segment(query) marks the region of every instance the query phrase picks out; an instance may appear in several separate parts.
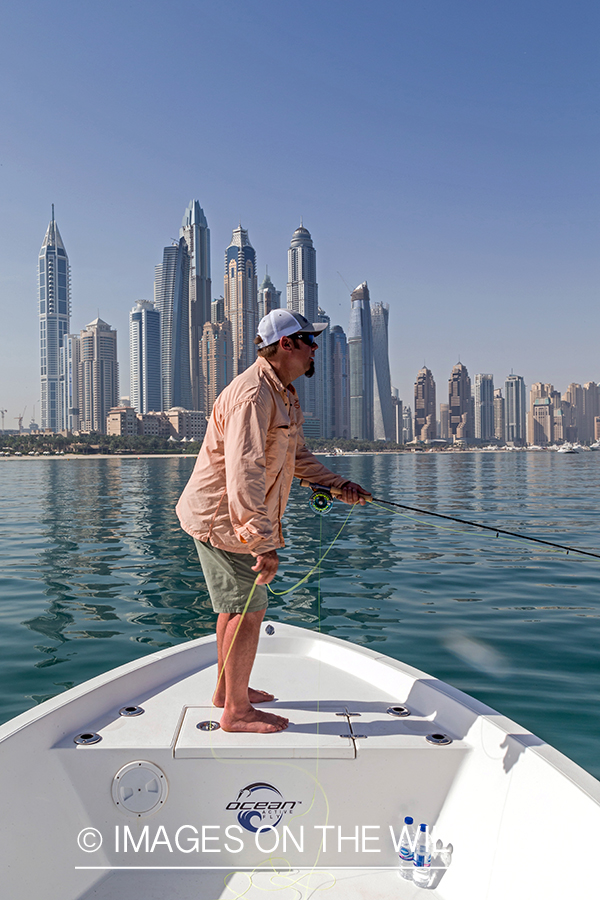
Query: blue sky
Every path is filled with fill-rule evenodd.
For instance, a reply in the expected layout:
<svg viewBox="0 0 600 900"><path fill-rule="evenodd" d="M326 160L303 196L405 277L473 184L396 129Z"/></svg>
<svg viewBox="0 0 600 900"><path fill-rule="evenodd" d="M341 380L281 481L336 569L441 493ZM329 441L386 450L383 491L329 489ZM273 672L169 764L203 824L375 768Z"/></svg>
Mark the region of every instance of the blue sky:
<svg viewBox="0 0 600 900"><path fill-rule="evenodd" d="M452 365L460 358L472 374L492 371L498 386L512 369L527 381L550 381L563 392L570 381L600 381L598 275L598 100L600 12L597 3L530 0L494 2L382 0L368 4L353 0L221 2L56 2L26 1L5 8L0 39L0 191L0 302L5 325L0 336L0 408L7 409L6 426L27 406L25 421L39 408L36 260L53 204L72 267L72 331L78 331L98 314L119 331L122 394L128 390L128 312L137 298L152 298L154 270L192 198L199 199L211 227L213 296L222 293L223 253L239 220L249 231L261 274L265 266L285 296L289 239L302 216L316 243L320 303L335 323L347 328L350 297L339 273L351 287L367 279L373 300L389 302L392 381L411 405L413 380L424 362L432 369L442 401Z"/></svg>

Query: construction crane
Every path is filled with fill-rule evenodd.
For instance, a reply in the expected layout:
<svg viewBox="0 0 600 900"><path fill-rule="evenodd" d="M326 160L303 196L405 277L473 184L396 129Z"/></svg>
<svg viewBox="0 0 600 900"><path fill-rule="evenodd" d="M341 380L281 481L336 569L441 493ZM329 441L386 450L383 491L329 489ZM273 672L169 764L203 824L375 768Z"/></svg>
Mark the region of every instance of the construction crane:
<svg viewBox="0 0 600 900"><path fill-rule="evenodd" d="M19 434L23 433L22 432L22 424L23 420L26 410L26 406L23 412L20 416L14 417L14 418L18 420L19 426Z"/></svg>

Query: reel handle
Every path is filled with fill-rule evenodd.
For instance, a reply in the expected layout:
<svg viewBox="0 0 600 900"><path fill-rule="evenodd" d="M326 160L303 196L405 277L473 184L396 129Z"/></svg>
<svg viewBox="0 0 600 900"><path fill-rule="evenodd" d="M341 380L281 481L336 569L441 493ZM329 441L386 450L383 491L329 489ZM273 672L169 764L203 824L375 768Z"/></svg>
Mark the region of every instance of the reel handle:
<svg viewBox="0 0 600 900"><path fill-rule="evenodd" d="M339 498L342 496L342 489L337 487L328 487L323 485L312 483L306 479L301 479L300 484L304 487L308 487L315 491L323 491L328 492L331 496ZM362 494L367 502L371 502L373 498L371 494L364 493L366 494Z"/></svg>

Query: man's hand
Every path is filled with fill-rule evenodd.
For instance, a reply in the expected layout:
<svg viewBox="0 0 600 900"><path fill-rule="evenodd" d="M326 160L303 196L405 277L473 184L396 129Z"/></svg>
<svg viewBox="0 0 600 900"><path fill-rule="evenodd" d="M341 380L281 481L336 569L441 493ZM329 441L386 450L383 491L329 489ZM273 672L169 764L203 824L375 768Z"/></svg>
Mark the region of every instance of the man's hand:
<svg viewBox="0 0 600 900"><path fill-rule="evenodd" d="M256 584L269 584L273 579L277 573L279 561L277 551L273 550L256 556L256 564L252 567L252 571L260 573Z"/></svg>
<svg viewBox="0 0 600 900"><path fill-rule="evenodd" d="M359 503L364 506L368 500L364 499L371 496L370 494L357 484L352 482L347 482L341 489L342 493L340 499L347 504L354 504Z"/></svg>

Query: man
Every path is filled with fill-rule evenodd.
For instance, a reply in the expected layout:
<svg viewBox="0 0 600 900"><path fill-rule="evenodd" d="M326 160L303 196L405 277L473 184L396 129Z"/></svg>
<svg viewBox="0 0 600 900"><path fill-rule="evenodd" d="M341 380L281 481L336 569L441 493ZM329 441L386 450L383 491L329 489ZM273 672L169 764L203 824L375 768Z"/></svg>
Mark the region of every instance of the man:
<svg viewBox="0 0 600 900"><path fill-rule="evenodd" d="M256 341L259 359L222 391L214 405L203 444L191 477L176 507L182 528L194 538L217 621L218 679L213 703L224 710L219 724L225 731L276 732L288 727L288 719L255 708L252 704L274 700L273 694L249 688L249 680L256 653L260 628L268 603L266 586L275 577L278 567L278 549L284 546L281 522L294 476L328 486L341 488L344 502L365 504L365 492L357 485L328 470L305 447L302 429L303 416L292 382L301 375L314 375L315 336L326 327L326 323L310 323L303 315L276 308L261 320Z"/></svg>

